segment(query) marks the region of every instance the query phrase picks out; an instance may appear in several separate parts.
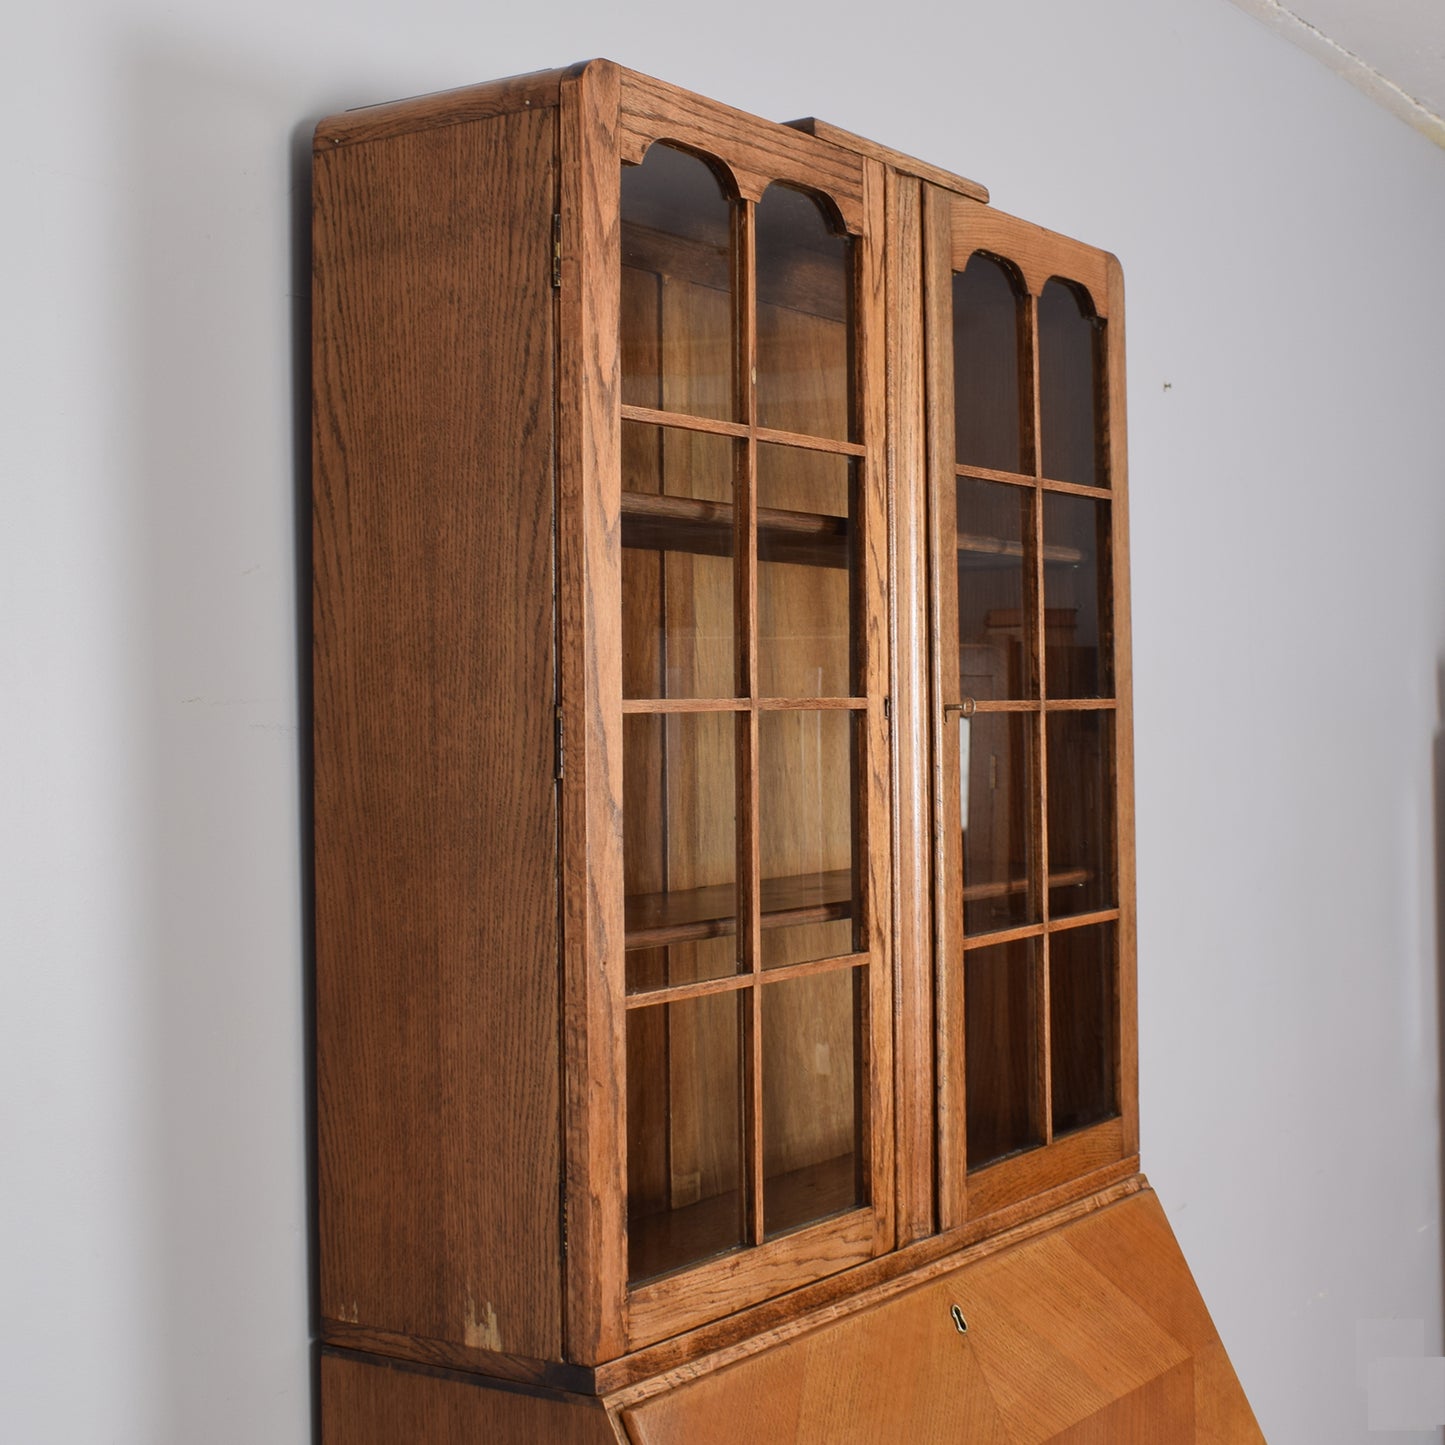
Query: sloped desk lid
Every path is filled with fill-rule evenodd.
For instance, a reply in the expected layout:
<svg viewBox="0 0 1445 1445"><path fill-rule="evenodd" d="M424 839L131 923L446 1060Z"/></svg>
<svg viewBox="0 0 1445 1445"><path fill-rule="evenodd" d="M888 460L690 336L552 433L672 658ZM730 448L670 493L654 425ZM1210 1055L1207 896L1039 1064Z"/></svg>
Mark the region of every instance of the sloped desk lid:
<svg viewBox="0 0 1445 1445"><path fill-rule="evenodd" d="M1095 1445L1239 1445L1263 1438L1157 1198L1146 1190L1000 1253L970 1263L903 1294L633 1406L622 1417L634 1445L713 1445L742 1441L846 1445L946 1442Z"/></svg>

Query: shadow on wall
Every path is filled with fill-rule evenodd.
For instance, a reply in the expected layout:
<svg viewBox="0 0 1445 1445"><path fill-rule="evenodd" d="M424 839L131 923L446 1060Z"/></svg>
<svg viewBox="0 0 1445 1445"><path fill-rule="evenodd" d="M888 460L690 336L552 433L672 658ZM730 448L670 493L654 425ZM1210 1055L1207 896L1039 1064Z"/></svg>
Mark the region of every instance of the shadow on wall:
<svg viewBox="0 0 1445 1445"><path fill-rule="evenodd" d="M293 95L271 75L166 41L117 41L114 215L116 414L126 419L114 464L130 535L117 538L131 564L123 596L140 805L132 827L139 918L134 986L146 1020L145 1094L147 1157L134 1161L148 1188L150 1293L145 1302L156 1445L316 1439L312 1196L309 1070L310 951L308 686L309 386L309 136Z"/></svg>
<svg viewBox="0 0 1445 1445"><path fill-rule="evenodd" d="M1434 870L1435 922L1437 964L1437 1055L1441 1072L1439 1116L1445 1131L1445 658L1437 661L1437 727L1433 743L1432 777L1434 822ZM1441 1166L1441 1198L1445 1201L1445 1135L1442 1135L1440 1152ZM1442 1310L1445 1310L1445 1278L1442 1278ZM1445 1320L1442 1320L1442 1333L1445 1333Z"/></svg>

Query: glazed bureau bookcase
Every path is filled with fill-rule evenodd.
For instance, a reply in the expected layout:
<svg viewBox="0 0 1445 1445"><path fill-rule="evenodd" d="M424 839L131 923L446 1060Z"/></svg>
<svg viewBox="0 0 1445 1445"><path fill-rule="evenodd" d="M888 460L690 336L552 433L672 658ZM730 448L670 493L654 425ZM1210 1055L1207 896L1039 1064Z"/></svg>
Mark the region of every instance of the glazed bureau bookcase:
<svg viewBox="0 0 1445 1445"><path fill-rule="evenodd" d="M1237 1442L1262 1438L1162 1212L1139 1170L1121 272L1111 256L994 211L982 187L821 123L766 123L602 61L333 117L316 130L314 178L314 641L316 980L322 1433L326 1445L471 1445L475 1442Z"/></svg>

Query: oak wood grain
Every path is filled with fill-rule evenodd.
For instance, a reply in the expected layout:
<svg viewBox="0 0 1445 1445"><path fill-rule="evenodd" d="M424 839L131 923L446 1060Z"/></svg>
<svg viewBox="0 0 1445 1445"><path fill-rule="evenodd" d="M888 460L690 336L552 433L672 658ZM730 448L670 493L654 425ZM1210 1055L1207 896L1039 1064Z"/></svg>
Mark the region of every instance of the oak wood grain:
<svg viewBox="0 0 1445 1445"><path fill-rule="evenodd" d="M985 204L989 202L989 192L981 184L878 143L815 117L807 117L787 122L790 126L844 148L872 158L886 166L892 175L924 180Z"/></svg>
<svg viewBox="0 0 1445 1445"><path fill-rule="evenodd" d="M635 72L621 71L621 158L636 164L653 141L664 138L714 158L728 170L737 194L756 203L770 183L780 180L828 196L848 230L856 235L862 230L863 192L861 159L846 150L778 124L768 122Z"/></svg>
<svg viewBox="0 0 1445 1445"><path fill-rule="evenodd" d="M330 1318L541 1358L558 1355L562 1340L558 1227L557 844L552 766L552 306L548 272L551 209L545 184L554 162L555 112L536 108L333 150L317 157L315 181L315 514L314 577L317 1058L322 1313Z"/></svg>
<svg viewBox="0 0 1445 1445"><path fill-rule="evenodd" d="M538 1445L629 1445L600 1401L416 1369L386 1361L326 1351L321 1360L322 1445L480 1445Z"/></svg>
<svg viewBox="0 0 1445 1445"><path fill-rule="evenodd" d="M318 155L339 147L392 138L418 130L473 122L521 110L556 109L560 83L577 68L571 67L531 73L346 111L323 120L316 128L313 145Z"/></svg>
<svg viewBox="0 0 1445 1445"><path fill-rule="evenodd" d="M934 997L932 959L929 779L930 727L926 457L922 261L922 200L917 179L888 171L884 201L887 212L886 294L890 326L887 361L887 410L891 553L890 584L891 670L895 886L893 890L897 1232L900 1245L932 1234L936 1216L935 1148Z"/></svg>
<svg viewBox="0 0 1445 1445"><path fill-rule="evenodd" d="M591 62L560 89L560 204L562 245L559 308L558 460L559 516L558 578L562 712L569 753L562 789L564 995L562 1022L565 1070L567 1359L592 1364L620 1352L626 1287L625 1041L622 810L620 507L620 181L618 139L621 75L611 63Z"/></svg>

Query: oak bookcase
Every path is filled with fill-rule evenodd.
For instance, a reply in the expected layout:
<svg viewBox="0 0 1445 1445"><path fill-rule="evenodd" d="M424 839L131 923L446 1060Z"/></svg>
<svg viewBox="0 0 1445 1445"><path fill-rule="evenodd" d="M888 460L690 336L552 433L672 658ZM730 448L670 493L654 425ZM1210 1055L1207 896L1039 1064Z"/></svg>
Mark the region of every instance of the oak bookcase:
<svg viewBox="0 0 1445 1445"><path fill-rule="evenodd" d="M486 1441L1246 1441L1259 1432L1157 1202L1139 1172L1122 284L1112 256L993 211L982 187L815 121L775 125L598 61L331 118L315 137L315 873L323 1438L331 1445L460 1445Z"/></svg>

